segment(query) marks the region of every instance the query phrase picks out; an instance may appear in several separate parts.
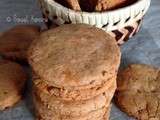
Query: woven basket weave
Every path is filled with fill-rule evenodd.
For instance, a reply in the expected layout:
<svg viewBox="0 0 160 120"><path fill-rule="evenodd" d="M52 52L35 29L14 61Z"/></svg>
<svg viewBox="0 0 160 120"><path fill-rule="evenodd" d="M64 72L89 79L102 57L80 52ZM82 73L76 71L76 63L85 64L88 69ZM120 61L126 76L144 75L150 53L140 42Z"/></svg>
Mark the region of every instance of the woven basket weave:
<svg viewBox="0 0 160 120"><path fill-rule="evenodd" d="M110 11L102 12L78 12L65 7L58 3L53 0L39 0L40 2L40 6L42 10L43 16L46 19L48 19L47 25L48 27L52 25L53 23L58 25L65 24L71 24L82 23L89 24L95 26L104 30L112 36L116 38L118 44L121 45L136 33L138 32L142 22L143 17L147 11L150 5L150 1L152 0L139 0L133 4L125 7Z"/></svg>

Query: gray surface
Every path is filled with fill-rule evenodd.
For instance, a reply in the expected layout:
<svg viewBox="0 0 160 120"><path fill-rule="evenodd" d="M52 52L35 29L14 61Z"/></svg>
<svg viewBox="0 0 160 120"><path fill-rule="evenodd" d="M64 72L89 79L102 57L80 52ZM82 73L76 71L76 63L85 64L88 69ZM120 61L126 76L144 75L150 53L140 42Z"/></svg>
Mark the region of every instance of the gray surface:
<svg viewBox="0 0 160 120"><path fill-rule="evenodd" d="M144 20L143 25L140 31L137 35L124 45L121 47L122 55L122 62L121 67L123 67L131 63L140 63L151 64L151 65L160 67L160 0L152 0L151 7ZM0 31L3 31L11 27L16 24L21 24L24 22L18 22L17 18L23 17L23 18L27 16L27 21L23 21L26 23L32 23L42 25L44 24L41 22L36 22L32 20L31 19L32 16L37 18L41 18L41 15L36 2L35 0L0 0ZM32 104L31 103L29 94L26 94L23 101L13 108L2 112L0 112L0 120L33 120ZM127 117L127 115L123 113L118 109L114 106L112 108L111 116L111 120L132 120L132 118ZM30 91L30 88L27 89ZM12 18L9 20L7 19ZM16 15L17 17L14 16Z"/></svg>

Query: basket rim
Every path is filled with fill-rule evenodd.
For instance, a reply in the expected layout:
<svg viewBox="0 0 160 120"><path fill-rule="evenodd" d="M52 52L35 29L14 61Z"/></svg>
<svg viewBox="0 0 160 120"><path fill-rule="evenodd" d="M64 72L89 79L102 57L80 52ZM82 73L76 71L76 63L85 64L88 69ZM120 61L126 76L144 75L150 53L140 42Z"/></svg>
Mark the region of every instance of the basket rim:
<svg viewBox="0 0 160 120"><path fill-rule="evenodd" d="M76 11L66 7L53 0L42 0L45 1L52 6L56 6L54 5L59 6L59 8L69 11L73 13L78 14L89 15L87 14L92 15L107 14L117 12L124 11L131 8L131 6L134 10L134 6L135 7L139 4L143 3L144 2L149 2L152 0L138 0L135 2L131 4L130 5L115 9L107 11L97 12L93 11L95 12L78 11Z"/></svg>
<svg viewBox="0 0 160 120"><path fill-rule="evenodd" d="M59 25L64 24L64 22L68 21L74 24L79 23L89 24L94 26L100 28L104 29L105 31L109 31L117 29L123 28L123 27L133 23L138 20L143 18L143 17L146 13L150 5L151 0L138 0L134 3L125 7L109 11L99 12L93 12L75 11L70 9L58 3L53 0L39 0L41 5L42 11L49 19L54 21L55 23ZM58 17L56 18L58 19L54 19L54 16Z"/></svg>

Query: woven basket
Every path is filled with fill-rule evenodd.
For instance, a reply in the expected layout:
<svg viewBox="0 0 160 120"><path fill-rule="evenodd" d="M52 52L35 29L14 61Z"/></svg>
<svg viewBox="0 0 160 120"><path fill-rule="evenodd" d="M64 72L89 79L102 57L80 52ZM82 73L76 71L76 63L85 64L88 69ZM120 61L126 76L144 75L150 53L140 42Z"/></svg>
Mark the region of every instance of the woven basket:
<svg viewBox="0 0 160 120"><path fill-rule="evenodd" d="M78 12L65 7L58 3L53 0L39 0L40 6L42 10L43 16L48 22L46 23L48 28L49 27L52 26L53 23L58 25L65 24L71 24L82 23L89 24L95 26L104 30L112 36L116 38L118 44L120 45L122 44L135 34L138 32L142 22L143 17L147 11L150 5L150 1L152 0L139 0L136 2L128 6L114 10L110 11L102 12Z"/></svg>

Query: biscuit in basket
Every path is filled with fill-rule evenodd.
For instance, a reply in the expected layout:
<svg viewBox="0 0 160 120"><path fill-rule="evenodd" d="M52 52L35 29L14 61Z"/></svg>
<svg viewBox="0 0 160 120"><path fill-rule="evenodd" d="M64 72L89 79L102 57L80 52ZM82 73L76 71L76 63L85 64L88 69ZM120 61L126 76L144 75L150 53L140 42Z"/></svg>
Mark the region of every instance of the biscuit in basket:
<svg viewBox="0 0 160 120"><path fill-rule="evenodd" d="M64 6L72 9L76 11L81 11L81 6L80 8L79 0L54 0Z"/></svg>
<svg viewBox="0 0 160 120"><path fill-rule="evenodd" d="M77 11L81 11L81 10L78 0L66 0L70 8Z"/></svg>
<svg viewBox="0 0 160 120"><path fill-rule="evenodd" d="M128 0L98 0L97 3L96 7L95 8L96 11L104 11L113 9L118 8L124 6L125 6L125 2Z"/></svg>

